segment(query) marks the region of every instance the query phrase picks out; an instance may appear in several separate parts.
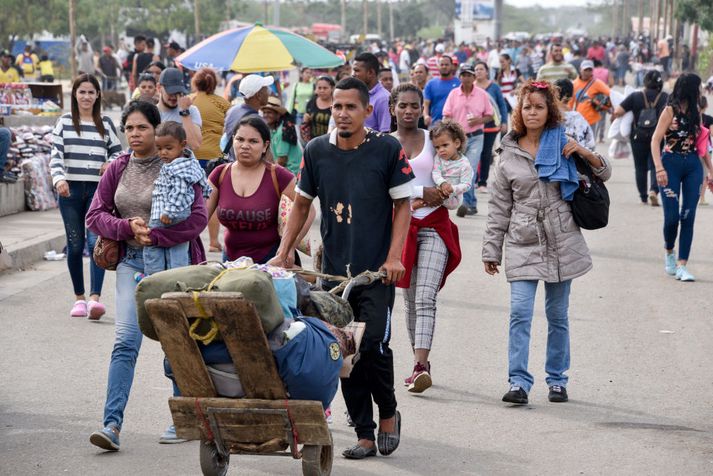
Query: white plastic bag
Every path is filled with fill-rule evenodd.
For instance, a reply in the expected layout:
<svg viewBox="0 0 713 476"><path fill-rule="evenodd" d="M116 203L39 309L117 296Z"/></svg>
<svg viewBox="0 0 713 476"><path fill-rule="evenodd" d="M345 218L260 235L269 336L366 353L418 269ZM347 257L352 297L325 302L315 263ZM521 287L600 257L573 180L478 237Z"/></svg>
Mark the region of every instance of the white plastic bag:
<svg viewBox="0 0 713 476"><path fill-rule="evenodd" d="M620 118L621 119L620 132L624 139L628 139L630 136L632 130L634 117L633 112L630 111Z"/></svg>
<svg viewBox="0 0 713 476"><path fill-rule="evenodd" d="M628 141L622 141L614 139L611 143L608 152L610 158L617 159L625 159L629 158L631 153L630 148Z"/></svg>

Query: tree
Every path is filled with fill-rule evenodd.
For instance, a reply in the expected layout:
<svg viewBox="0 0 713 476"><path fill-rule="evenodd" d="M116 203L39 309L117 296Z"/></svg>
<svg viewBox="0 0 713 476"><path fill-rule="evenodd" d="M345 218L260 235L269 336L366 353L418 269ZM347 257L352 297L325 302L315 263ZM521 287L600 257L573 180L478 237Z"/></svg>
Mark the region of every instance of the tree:
<svg viewBox="0 0 713 476"><path fill-rule="evenodd" d="M696 23L704 30L709 31L713 31L713 3L709 0L678 0L676 14L678 18L686 22L692 23Z"/></svg>

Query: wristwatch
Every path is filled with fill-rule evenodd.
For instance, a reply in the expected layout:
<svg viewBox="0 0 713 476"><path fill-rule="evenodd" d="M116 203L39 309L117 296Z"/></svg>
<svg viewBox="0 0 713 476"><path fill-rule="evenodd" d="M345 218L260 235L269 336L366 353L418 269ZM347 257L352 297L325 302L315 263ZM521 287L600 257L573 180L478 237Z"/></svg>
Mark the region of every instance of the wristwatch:
<svg viewBox="0 0 713 476"><path fill-rule="evenodd" d="M182 110L179 110L178 114L182 117L190 116L190 110L186 109Z"/></svg>

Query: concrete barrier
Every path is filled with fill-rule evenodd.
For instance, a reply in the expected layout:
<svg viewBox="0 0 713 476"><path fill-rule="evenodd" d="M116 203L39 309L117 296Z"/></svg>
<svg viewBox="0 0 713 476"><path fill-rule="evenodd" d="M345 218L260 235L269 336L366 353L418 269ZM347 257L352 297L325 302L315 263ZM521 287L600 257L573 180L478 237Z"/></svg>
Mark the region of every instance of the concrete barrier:
<svg viewBox="0 0 713 476"><path fill-rule="evenodd" d="M15 183L0 183L0 217L22 212L25 210L25 205L24 180L19 180Z"/></svg>

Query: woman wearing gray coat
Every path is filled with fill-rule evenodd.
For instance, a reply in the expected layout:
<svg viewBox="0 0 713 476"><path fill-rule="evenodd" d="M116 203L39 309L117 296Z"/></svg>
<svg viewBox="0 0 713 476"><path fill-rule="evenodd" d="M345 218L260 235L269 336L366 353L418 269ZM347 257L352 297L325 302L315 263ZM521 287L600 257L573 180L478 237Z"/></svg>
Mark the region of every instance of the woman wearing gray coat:
<svg viewBox="0 0 713 476"><path fill-rule="evenodd" d="M503 262L503 247L505 243L505 273L511 288L511 304L509 334L509 389L502 401L525 405L534 380L528 369L529 343L535 296L539 280L544 282L548 334L546 364L547 381L550 402L564 402L568 399L566 390L570 357L568 318L568 310L571 281L592 269L591 257L582 233L574 221L569 201L577 180L564 183L543 175L542 160L546 160L547 144L555 162L561 158L561 166L566 170L574 152L588 162L596 176L606 181L611 175L610 165L604 157L563 136L553 149L549 138L563 132L562 121L556 100L557 95L549 82L531 81L521 86L518 104L512 115L512 131L502 140L494 185L491 195L487 225L483 241L482 259L487 273L494 276Z"/></svg>

